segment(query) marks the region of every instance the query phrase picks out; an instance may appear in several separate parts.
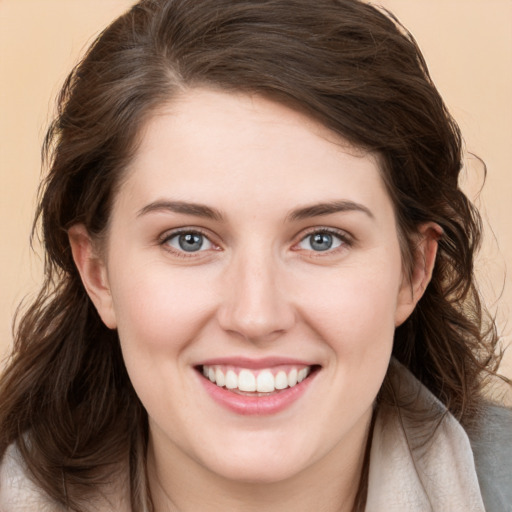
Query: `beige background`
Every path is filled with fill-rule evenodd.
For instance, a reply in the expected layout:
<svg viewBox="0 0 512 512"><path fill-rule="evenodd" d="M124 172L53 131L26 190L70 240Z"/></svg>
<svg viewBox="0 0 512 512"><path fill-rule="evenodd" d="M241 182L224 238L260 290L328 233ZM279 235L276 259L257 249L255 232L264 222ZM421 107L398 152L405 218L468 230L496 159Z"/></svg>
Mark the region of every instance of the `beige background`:
<svg viewBox="0 0 512 512"><path fill-rule="evenodd" d="M0 0L0 350L0 355L5 354L11 341L11 320L17 305L25 296L35 293L42 269L41 257L30 252L29 238L37 186L40 177L39 156L45 129L52 115L55 97L67 73L91 40L108 22L132 4L132 0ZM510 153L512 141L512 0L381 0L374 2L392 10L414 35L423 50L434 80L463 131L468 152L474 152L484 159L488 168L487 181L478 202L487 224L487 239L478 264L482 288L497 317L504 340L511 341L512 327L506 323L512 309L512 178ZM468 157L468 170L464 185L474 198L482 185L484 169L474 158ZM504 364L504 371L512 377L512 353L509 353ZM509 276L504 273L508 261Z"/></svg>

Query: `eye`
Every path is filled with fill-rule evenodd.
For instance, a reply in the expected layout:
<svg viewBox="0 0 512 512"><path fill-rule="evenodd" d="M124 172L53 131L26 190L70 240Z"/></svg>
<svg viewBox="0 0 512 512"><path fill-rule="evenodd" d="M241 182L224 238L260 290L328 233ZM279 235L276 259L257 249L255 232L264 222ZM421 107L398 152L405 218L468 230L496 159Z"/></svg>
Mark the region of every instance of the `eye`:
<svg viewBox="0 0 512 512"><path fill-rule="evenodd" d="M335 249L347 242L341 234L333 233L325 230L323 231L317 231L309 234L300 241L298 245L299 249L311 250L317 252L323 252Z"/></svg>
<svg viewBox="0 0 512 512"><path fill-rule="evenodd" d="M191 231L184 231L167 237L164 242L167 245L178 251L190 253L208 250L213 248L213 244L206 236L199 232Z"/></svg>

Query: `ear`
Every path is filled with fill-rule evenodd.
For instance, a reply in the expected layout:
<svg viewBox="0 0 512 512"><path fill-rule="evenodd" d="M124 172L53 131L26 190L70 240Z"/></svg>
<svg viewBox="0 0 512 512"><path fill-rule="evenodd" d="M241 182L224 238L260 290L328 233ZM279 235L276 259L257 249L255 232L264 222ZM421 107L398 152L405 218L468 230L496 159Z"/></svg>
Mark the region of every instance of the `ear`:
<svg viewBox="0 0 512 512"><path fill-rule="evenodd" d="M84 286L90 298L94 304L102 320L106 326L112 329L116 328L117 324L114 312L112 298L108 282L106 266L102 257L98 254L93 242L87 230L83 224L75 224L68 231L68 236L75 264L79 272Z"/></svg>
<svg viewBox="0 0 512 512"><path fill-rule="evenodd" d="M397 327L403 323L410 315L423 295L431 279L436 257L439 239L442 234L442 228L436 223L430 222L421 225L416 236L417 240L413 249L412 254L413 259L411 271L409 276L404 275L402 283L399 291L395 316L395 326Z"/></svg>

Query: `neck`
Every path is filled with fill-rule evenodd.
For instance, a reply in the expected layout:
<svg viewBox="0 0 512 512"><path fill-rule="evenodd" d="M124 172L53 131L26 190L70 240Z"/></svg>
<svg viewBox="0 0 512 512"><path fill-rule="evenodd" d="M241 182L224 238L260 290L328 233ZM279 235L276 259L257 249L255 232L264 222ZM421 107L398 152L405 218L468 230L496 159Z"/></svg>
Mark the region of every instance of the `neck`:
<svg viewBox="0 0 512 512"><path fill-rule="evenodd" d="M356 501L365 462L365 454L370 433L370 418L367 418L364 429L357 429L354 436L341 446L336 446L325 456L300 472L284 480L273 482L246 482L227 479L210 471L176 448L165 453L155 448L155 444L151 436L148 452L148 477L155 512L212 512L220 510L242 510L246 512L309 512L313 510L324 512L351 512L355 509Z"/></svg>

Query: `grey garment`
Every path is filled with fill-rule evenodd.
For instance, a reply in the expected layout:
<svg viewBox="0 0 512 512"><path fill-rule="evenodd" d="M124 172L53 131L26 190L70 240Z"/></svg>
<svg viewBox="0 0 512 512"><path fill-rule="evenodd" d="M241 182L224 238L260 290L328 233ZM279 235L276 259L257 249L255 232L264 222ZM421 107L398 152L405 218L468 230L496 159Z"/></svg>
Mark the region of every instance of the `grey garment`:
<svg viewBox="0 0 512 512"><path fill-rule="evenodd" d="M474 455L476 469L486 512L512 512L512 410L495 405L488 404L482 416L482 423L477 433L470 433L469 436Z"/></svg>

